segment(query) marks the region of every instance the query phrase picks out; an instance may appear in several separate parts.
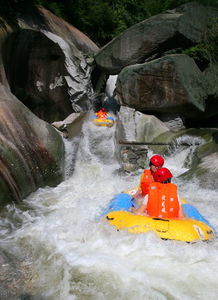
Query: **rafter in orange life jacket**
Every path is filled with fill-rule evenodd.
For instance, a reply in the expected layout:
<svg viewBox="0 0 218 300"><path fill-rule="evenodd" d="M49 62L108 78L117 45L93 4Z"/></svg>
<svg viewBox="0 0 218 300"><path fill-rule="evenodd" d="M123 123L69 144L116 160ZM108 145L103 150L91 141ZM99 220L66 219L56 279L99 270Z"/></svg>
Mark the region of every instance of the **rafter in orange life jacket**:
<svg viewBox="0 0 218 300"><path fill-rule="evenodd" d="M107 117L107 113L104 111L100 110L97 112L96 113L97 118L102 119L106 119Z"/></svg>
<svg viewBox="0 0 218 300"><path fill-rule="evenodd" d="M178 196L177 190L177 186L175 184L171 183L164 184L156 182L154 182L149 185L148 192L148 199L147 206L146 211L147 209L147 214L153 217L164 218L178 218L179 216L179 210L180 206Z"/></svg>
<svg viewBox="0 0 218 300"><path fill-rule="evenodd" d="M140 183L140 187L142 194L142 196L146 196L144 195L148 194L149 185L154 182L154 181L151 170L149 169L145 169L141 177Z"/></svg>

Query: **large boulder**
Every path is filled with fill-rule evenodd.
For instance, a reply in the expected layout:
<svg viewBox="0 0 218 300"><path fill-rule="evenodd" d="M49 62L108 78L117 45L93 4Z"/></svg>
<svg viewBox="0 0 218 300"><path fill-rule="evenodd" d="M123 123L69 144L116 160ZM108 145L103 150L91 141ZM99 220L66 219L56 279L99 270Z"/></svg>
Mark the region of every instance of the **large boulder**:
<svg viewBox="0 0 218 300"><path fill-rule="evenodd" d="M29 16L24 14L21 19L15 20L17 27L12 30L8 30L7 35L1 35L1 39L0 43L4 44L3 53L3 62L7 77L12 93L38 116L47 121L51 122L66 118L72 112L84 111L88 110L91 105L93 92L91 78L91 72L93 68L93 61L92 56L97 52L98 48L90 39L81 32L63 20L57 17L43 8L39 8L39 12ZM5 26L0 29L5 32Z"/></svg>
<svg viewBox="0 0 218 300"><path fill-rule="evenodd" d="M167 11L152 17L132 26L123 33L104 46L97 54L95 58L98 67L108 74L117 74L126 66L138 63L142 63L147 59L152 59L153 56L158 57L168 50L176 48L185 48L198 43L202 41L207 25L211 18L218 16L218 10L211 7L206 7L196 2L192 2L181 6L175 9Z"/></svg>
<svg viewBox="0 0 218 300"><path fill-rule="evenodd" d="M0 197L0 206L11 201L19 201L38 188L46 186L55 186L63 180L64 168L64 145L61 137L53 127L38 118L15 97L4 86L0 85L0 111L1 115L0 124L0 188L1 192Z"/></svg>
<svg viewBox="0 0 218 300"><path fill-rule="evenodd" d="M69 88L66 79L69 74L65 66L65 56L60 46L49 38L43 33L31 30L23 30L11 34L6 41L3 58L8 81L12 92L19 99L34 113L39 117L50 122L59 118L63 117L65 118L72 110L69 93L68 94Z"/></svg>
<svg viewBox="0 0 218 300"><path fill-rule="evenodd" d="M118 142L123 143L121 142L136 143L142 143L150 142L159 135L169 131L168 127L163 124L159 119L152 115L143 114L136 110L128 107L121 106L119 113L117 115L117 120L116 135Z"/></svg>
<svg viewBox="0 0 218 300"><path fill-rule="evenodd" d="M5 70L3 63L2 56L2 49L6 39L7 39L8 35L9 35L13 32L13 28L2 18L0 16L0 24L1 22L0 31L0 83L4 85L5 87L9 88L9 87L6 75Z"/></svg>
<svg viewBox="0 0 218 300"><path fill-rule="evenodd" d="M134 172L140 169L146 169L148 161L147 160L148 144L152 144L152 140L158 136L170 130L159 120L155 116L151 115L146 115L127 107L121 106L119 113L117 115L117 120L116 135L117 143L116 154L121 166L121 170L129 172Z"/></svg>
<svg viewBox="0 0 218 300"><path fill-rule="evenodd" d="M179 113L188 116L196 115L197 112L205 110L205 100L207 96L207 92L206 83L203 75L195 63L193 59L186 55L182 54L176 54L174 55L168 55L150 62L135 65L124 68L118 76L116 90L118 99L121 105L125 105L140 111L157 112L170 112Z"/></svg>

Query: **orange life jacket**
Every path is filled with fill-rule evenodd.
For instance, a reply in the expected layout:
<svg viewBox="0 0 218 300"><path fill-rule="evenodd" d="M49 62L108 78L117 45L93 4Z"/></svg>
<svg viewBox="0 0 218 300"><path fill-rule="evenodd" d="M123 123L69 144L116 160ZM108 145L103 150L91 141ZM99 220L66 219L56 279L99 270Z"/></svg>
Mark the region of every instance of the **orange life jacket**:
<svg viewBox="0 0 218 300"><path fill-rule="evenodd" d="M156 182L155 182L149 185L148 197L147 208L147 214L153 217L162 218L175 218L179 217L179 209L180 205L179 203L177 191L177 187L175 184L171 183L164 184Z"/></svg>
<svg viewBox="0 0 218 300"><path fill-rule="evenodd" d="M148 170L144 170L143 175L142 173L140 184L140 188L142 192L142 196L146 196L144 195L148 194L148 189L150 184L154 182L154 180L150 169L146 169Z"/></svg>
<svg viewBox="0 0 218 300"><path fill-rule="evenodd" d="M99 119L106 119L107 117L107 113L100 110L100 111L97 112L96 115Z"/></svg>

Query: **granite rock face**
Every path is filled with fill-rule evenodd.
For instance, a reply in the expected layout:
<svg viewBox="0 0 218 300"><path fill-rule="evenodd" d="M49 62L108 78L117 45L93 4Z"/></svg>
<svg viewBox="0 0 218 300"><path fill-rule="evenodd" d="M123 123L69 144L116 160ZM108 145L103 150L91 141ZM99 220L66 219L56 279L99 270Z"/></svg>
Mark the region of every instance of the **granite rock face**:
<svg viewBox="0 0 218 300"><path fill-rule="evenodd" d="M40 187L48 186L55 186L63 180L64 158L64 145L61 137L53 127L37 117L19 101L16 97L12 95L8 89L1 85L0 88L0 112L1 116L0 121L0 179L0 187L1 191L0 198L0 205L13 201L17 202L22 200L26 196Z"/></svg>
<svg viewBox="0 0 218 300"><path fill-rule="evenodd" d="M199 111L205 111L205 101L207 97L207 90L203 74L196 65L193 59L186 55L180 54L176 54L174 55L168 55L150 62L127 67L122 70L118 76L116 90L118 99L121 105L125 105L141 111L160 112L174 112L181 113L188 116L194 115Z"/></svg>
<svg viewBox="0 0 218 300"><path fill-rule="evenodd" d="M47 121L52 122L63 119L73 112L86 111L90 108L92 100L93 91L91 79L91 74L93 67L93 60L92 56L97 52L98 48L87 36L71 25L40 6L38 11L31 16L23 14L22 19L17 19L17 28L11 27L5 22L6 31L2 26L1 30L6 34L1 34L0 43L4 45L2 49L2 60L9 86L13 94L29 108L39 117Z"/></svg>

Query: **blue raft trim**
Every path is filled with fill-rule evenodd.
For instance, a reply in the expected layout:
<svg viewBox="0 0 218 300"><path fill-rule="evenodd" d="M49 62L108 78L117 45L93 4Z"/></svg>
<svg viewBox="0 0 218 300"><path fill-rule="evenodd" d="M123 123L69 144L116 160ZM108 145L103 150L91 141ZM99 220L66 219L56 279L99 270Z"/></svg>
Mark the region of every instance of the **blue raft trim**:
<svg viewBox="0 0 218 300"><path fill-rule="evenodd" d="M105 215L113 211L127 211L132 207L134 206L133 198L128 194L124 193L120 193L120 194L115 195L112 200L111 200L109 204L103 212L102 215Z"/></svg>
<svg viewBox="0 0 218 300"><path fill-rule="evenodd" d="M191 218L204 223L210 227L213 228L210 223L206 220L194 206L190 204L182 204L182 207L184 215L188 218Z"/></svg>

